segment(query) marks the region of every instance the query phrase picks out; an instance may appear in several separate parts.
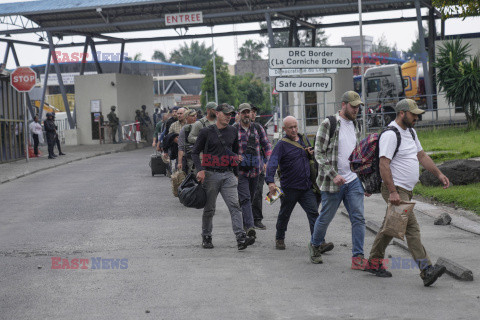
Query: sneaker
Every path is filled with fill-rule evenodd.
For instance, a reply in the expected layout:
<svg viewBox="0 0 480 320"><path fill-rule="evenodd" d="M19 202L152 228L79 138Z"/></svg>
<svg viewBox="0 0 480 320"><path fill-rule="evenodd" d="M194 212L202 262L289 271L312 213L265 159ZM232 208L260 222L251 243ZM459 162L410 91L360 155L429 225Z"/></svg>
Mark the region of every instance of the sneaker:
<svg viewBox="0 0 480 320"><path fill-rule="evenodd" d="M212 237L210 236L203 236L202 239L202 247L206 249L210 249L214 248L213 244L212 243Z"/></svg>
<svg viewBox="0 0 480 320"><path fill-rule="evenodd" d="M351 269L356 270L360 270L365 271L366 268L369 260L365 259L363 255L359 255L359 256L352 257L352 262Z"/></svg>
<svg viewBox="0 0 480 320"><path fill-rule="evenodd" d="M60 156L65 155L67 155L65 153L61 152L59 154Z"/></svg>
<svg viewBox="0 0 480 320"><path fill-rule="evenodd" d="M277 250L285 250L286 248L285 244L284 239L276 239L275 243L277 244L275 246Z"/></svg>
<svg viewBox="0 0 480 320"><path fill-rule="evenodd" d="M444 274L446 270L445 266L436 265L434 266L430 265L424 271L422 277L424 284L427 287L431 285L440 277Z"/></svg>
<svg viewBox="0 0 480 320"><path fill-rule="evenodd" d="M386 267L381 263L376 262L375 264L372 260L368 260L365 269L365 271L369 271L368 272L373 274L378 277L383 277L387 278L388 277L392 277L392 273L386 270Z"/></svg>
<svg viewBox="0 0 480 320"><path fill-rule="evenodd" d="M266 230L266 226L260 221L255 221L254 224L255 228L258 229L262 230Z"/></svg>
<svg viewBox="0 0 480 320"><path fill-rule="evenodd" d="M238 250L242 250L246 249L249 245L251 245L255 243L255 239L254 237L244 236L237 240L237 244Z"/></svg>
<svg viewBox="0 0 480 320"><path fill-rule="evenodd" d="M334 248L334 244L330 242L328 243L325 242L323 243L319 246L320 250L321 255L322 254L326 252L330 251Z"/></svg>
<svg viewBox="0 0 480 320"><path fill-rule="evenodd" d="M310 257L310 261L315 264L319 264L323 263L323 261L321 257L320 246L314 246L310 241L308 244L309 253Z"/></svg>
<svg viewBox="0 0 480 320"><path fill-rule="evenodd" d="M247 237L252 237L256 239L256 232L254 228L251 228L247 229L246 233Z"/></svg>

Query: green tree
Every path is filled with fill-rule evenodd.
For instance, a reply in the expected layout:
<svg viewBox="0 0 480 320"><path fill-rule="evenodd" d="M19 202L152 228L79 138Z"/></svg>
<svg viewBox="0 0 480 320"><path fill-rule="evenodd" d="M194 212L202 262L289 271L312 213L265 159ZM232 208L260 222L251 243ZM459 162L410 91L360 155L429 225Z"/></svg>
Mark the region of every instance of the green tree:
<svg viewBox="0 0 480 320"><path fill-rule="evenodd" d="M480 129L480 54L473 56L469 56L470 46L468 43L464 45L460 39L452 41L448 41L439 47L436 61L433 67L437 68L437 83L440 89L445 92L447 100L450 104L457 106L462 106L468 122L469 129Z"/></svg>
<svg viewBox="0 0 480 320"><path fill-rule="evenodd" d="M170 56L169 62L186 65L190 65L200 67L204 67L208 61L212 60L212 51L211 47L207 47L203 42L193 41L189 46L186 42L178 49L173 51Z"/></svg>
<svg viewBox="0 0 480 320"><path fill-rule="evenodd" d="M251 40L246 40L240 48L238 58L241 60L260 60L261 58L261 53L265 45L264 43Z"/></svg>
<svg viewBox="0 0 480 320"><path fill-rule="evenodd" d="M245 102L252 103L259 108L259 113L264 114L270 114L272 110L270 103L270 87L264 83L252 73L247 73L244 75L238 75L233 77L233 84L236 91L235 102L235 106Z"/></svg>
<svg viewBox="0 0 480 320"><path fill-rule="evenodd" d="M142 60L142 54L140 53L136 53L134 57L133 58L126 56L124 60L127 61L144 61L146 60Z"/></svg>
<svg viewBox="0 0 480 320"><path fill-rule="evenodd" d="M216 64L216 69L217 87L219 103L228 103L234 106L235 102L235 91L234 87L232 83L232 78L230 75L226 64L221 56L216 56L215 62ZM201 86L202 90L201 101L202 106L203 106L209 101L215 101L214 83L213 66L213 60L209 60L202 68L201 73L205 75ZM207 94L208 96L208 101L207 100Z"/></svg>
<svg viewBox="0 0 480 320"><path fill-rule="evenodd" d="M283 32L273 32L275 47L288 47L289 39L289 31ZM301 47L305 47L311 46L312 32L311 30L300 30L298 33ZM325 36L325 31L322 29L317 29L316 34L316 46L323 46L327 45L328 36ZM273 20L272 23L272 28L288 28L290 24L290 20ZM321 18L311 18L306 20L313 24L318 24L321 22ZM268 44L268 33L262 33L261 36L267 39L266 41ZM266 23L261 23L260 25L261 29L267 29Z"/></svg>
<svg viewBox="0 0 480 320"><path fill-rule="evenodd" d="M448 18L454 15L458 14L465 19L466 17L471 16L480 16L480 1L476 0L462 0L458 1L448 0L432 0L432 5L439 9L444 17Z"/></svg>
<svg viewBox="0 0 480 320"><path fill-rule="evenodd" d="M151 59L154 60L163 62L167 62L166 56L163 52L159 50L155 50L153 55Z"/></svg>

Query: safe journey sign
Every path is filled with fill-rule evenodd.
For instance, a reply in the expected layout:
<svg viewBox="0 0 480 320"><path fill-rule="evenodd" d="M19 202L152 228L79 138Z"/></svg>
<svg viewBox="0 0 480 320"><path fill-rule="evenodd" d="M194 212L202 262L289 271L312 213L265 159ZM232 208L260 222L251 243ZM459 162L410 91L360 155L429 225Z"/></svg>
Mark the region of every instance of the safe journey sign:
<svg viewBox="0 0 480 320"><path fill-rule="evenodd" d="M326 92L330 92L332 89L332 79L329 77L294 77L296 78L288 77L276 77L275 89L279 92L285 92L289 91L294 92L309 91Z"/></svg>
<svg viewBox="0 0 480 320"><path fill-rule="evenodd" d="M294 69L299 68L337 68L344 69L351 68L352 50L350 47L306 47L298 48L289 47L287 48L269 48L269 67L273 69L286 68L290 68Z"/></svg>

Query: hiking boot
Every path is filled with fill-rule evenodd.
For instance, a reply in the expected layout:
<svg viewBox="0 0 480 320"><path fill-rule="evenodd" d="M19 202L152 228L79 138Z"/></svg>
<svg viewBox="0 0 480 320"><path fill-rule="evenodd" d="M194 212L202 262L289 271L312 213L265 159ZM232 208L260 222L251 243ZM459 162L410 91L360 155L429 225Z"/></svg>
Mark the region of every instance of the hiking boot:
<svg viewBox="0 0 480 320"><path fill-rule="evenodd" d="M244 236L238 239L237 240L237 244L238 250L242 250L246 249L249 245L251 245L255 243L255 238L253 237L248 236Z"/></svg>
<svg viewBox="0 0 480 320"><path fill-rule="evenodd" d="M262 230L266 230L266 226L260 221L255 221L254 224L255 228L258 229Z"/></svg>
<svg viewBox="0 0 480 320"><path fill-rule="evenodd" d="M365 271L366 268L368 264L368 260L363 257L365 256L361 255L357 255L359 256L352 257L352 262L351 269L356 270L360 270Z"/></svg>
<svg viewBox="0 0 480 320"><path fill-rule="evenodd" d="M323 263L323 261L321 257L321 253L320 248L322 246L314 246L310 241L308 244L309 253L310 257L310 261L315 264L319 264Z"/></svg>
<svg viewBox="0 0 480 320"><path fill-rule="evenodd" d="M213 244L212 243L212 237L210 236L203 236L202 239L203 237L202 243L202 247L206 249L210 249L214 248Z"/></svg>
<svg viewBox="0 0 480 320"><path fill-rule="evenodd" d="M285 250L286 248L285 244L284 239L276 239L275 243L277 244L275 246L277 250Z"/></svg>
<svg viewBox="0 0 480 320"><path fill-rule="evenodd" d="M256 232L254 228L249 228L248 230L247 228L246 235L248 237L252 237L256 239Z"/></svg>
<svg viewBox="0 0 480 320"><path fill-rule="evenodd" d="M423 271L423 275L421 275L422 280L423 278L424 286L426 286L427 287L431 285L440 277L444 274L446 270L445 266L436 265L434 266L430 265Z"/></svg>
<svg viewBox="0 0 480 320"><path fill-rule="evenodd" d="M369 272L373 274L378 277L383 277L387 278L388 277L392 277L392 273L386 270L386 267L381 263L375 262L371 260L368 260L366 266L364 270Z"/></svg>
<svg viewBox="0 0 480 320"><path fill-rule="evenodd" d="M325 242L323 243L319 246L320 252L322 254L326 252L330 251L334 248L334 244L330 242L328 243Z"/></svg>

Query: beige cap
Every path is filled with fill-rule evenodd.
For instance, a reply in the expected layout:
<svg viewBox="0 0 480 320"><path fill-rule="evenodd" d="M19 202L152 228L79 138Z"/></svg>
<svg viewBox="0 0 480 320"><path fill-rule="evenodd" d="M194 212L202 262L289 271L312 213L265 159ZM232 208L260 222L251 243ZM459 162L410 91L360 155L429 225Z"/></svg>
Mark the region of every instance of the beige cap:
<svg viewBox="0 0 480 320"><path fill-rule="evenodd" d="M346 103L350 103L350 105L355 107L356 106L361 105L359 104L364 105L364 104L361 100L360 96L357 92L353 91L347 91L342 95L342 99L341 101Z"/></svg>
<svg viewBox="0 0 480 320"><path fill-rule="evenodd" d="M194 109L190 109L186 111L184 115L187 117L190 116L198 114L196 113L198 112Z"/></svg>
<svg viewBox="0 0 480 320"><path fill-rule="evenodd" d="M420 115L421 114L425 113L425 110L420 109L414 100L410 99L403 99L398 102L395 107L395 111L397 112L402 111L408 111L414 114Z"/></svg>
<svg viewBox="0 0 480 320"><path fill-rule="evenodd" d="M251 110L251 105L248 103L243 103L239 105L238 110L240 113L244 110Z"/></svg>

